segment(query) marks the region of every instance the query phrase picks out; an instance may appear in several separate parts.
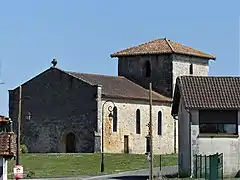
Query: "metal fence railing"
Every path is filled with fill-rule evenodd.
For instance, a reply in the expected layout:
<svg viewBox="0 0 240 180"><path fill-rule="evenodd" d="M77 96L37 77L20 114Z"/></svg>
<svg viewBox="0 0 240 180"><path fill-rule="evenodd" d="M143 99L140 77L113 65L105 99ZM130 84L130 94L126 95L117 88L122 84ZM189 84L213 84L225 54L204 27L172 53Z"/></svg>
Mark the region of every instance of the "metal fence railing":
<svg viewBox="0 0 240 180"><path fill-rule="evenodd" d="M223 179L223 156L222 152L221 154L215 153L217 154L209 155L195 155L194 158L194 177L197 178L203 178L209 180L214 180L219 179L217 180Z"/></svg>

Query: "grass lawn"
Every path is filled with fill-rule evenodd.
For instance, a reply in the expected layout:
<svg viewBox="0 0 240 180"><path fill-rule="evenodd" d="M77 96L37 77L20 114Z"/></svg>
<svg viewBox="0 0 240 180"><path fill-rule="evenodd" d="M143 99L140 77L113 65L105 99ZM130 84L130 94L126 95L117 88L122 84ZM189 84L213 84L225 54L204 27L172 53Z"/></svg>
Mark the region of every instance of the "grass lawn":
<svg viewBox="0 0 240 180"><path fill-rule="evenodd" d="M20 160L20 164L22 164L24 168L25 179L28 173L31 178L44 177L56 177L77 176L100 175L100 166L101 154L97 153L92 154L25 154L21 155ZM116 173L124 171L137 170L137 169L148 168L148 164L147 162L146 155L122 154L105 154L105 173ZM162 155L162 166L169 166L177 164L177 155ZM9 178L12 178L13 167L15 163L13 159L9 161L8 168ZM155 155L154 158L154 167L158 167L160 164L160 160L159 156Z"/></svg>

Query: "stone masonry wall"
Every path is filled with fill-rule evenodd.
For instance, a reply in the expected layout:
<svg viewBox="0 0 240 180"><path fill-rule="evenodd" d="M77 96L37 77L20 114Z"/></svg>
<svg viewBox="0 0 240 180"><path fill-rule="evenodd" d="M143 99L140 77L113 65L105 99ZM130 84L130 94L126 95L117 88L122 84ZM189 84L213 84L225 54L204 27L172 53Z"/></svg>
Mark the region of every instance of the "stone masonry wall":
<svg viewBox="0 0 240 180"><path fill-rule="evenodd" d="M169 97L172 97L175 85L176 77L183 75L189 75L190 64L193 64L193 75L204 75L202 76L208 75L208 60L196 57L176 54L171 55L167 54L165 55L160 55L138 56L120 57L118 61L118 75L123 76L127 78L148 89L149 87L149 82L151 79L152 83L153 90L162 94ZM151 63L152 72L151 77L145 77L145 64L148 59Z"/></svg>
<svg viewBox="0 0 240 180"><path fill-rule="evenodd" d="M190 75L190 65L193 64L193 75L200 76L208 76L209 68L208 64L208 60L200 58L188 56L182 55L172 55L173 63L172 69L173 73L172 77L173 87L173 93L175 88L176 78L179 76L186 75Z"/></svg>
<svg viewBox="0 0 240 180"><path fill-rule="evenodd" d="M171 96L172 90L172 65L171 56L169 55L154 55L150 56L138 56L120 57L118 61L118 74L119 76L123 76L144 87L148 89L149 87L149 82L152 81L152 87L155 91L167 96ZM151 64L151 77L145 77L145 70L146 72L145 63L149 60Z"/></svg>
<svg viewBox="0 0 240 180"><path fill-rule="evenodd" d="M124 135L129 135L129 153L142 154L146 153L146 138L145 138L148 133L148 129L147 125L149 121L149 106L148 102L144 102L127 100L122 100L112 99L114 102L118 112L118 121L117 132L113 132L112 123L108 117L109 113L107 109L109 105L113 105L111 102L107 102L104 107L104 121L105 127L104 132L104 142L105 152L118 153L124 153ZM154 154L169 154L174 152L174 122L172 117L170 114L171 108L170 104L166 104L154 103L152 109L153 131L153 138ZM141 133L136 135L136 110L140 108L141 128ZM157 119L159 111L162 111L162 135L157 135ZM104 103L106 99L104 99L102 103Z"/></svg>
<svg viewBox="0 0 240 180"><path fill-rule="evenodd" d="M22 97L30 97L23 100L22 105L22 120L21 131L22 143L26 144L30 152L65 152L66 148L65 146L67 133L72 132L75 134L76 142L76 152L94 152L94 132L97 127L96 121L97 117L97 103L96 99L97 87L89 85L70 76L55 68L51 68L28 82L22 86ZM15 89L14 91L9 91L9 115L13 121L15 131L16 133L18 108L18 97L19 89ZM32 119L29 121L24 118L29 111L32 115Z"/></svg>

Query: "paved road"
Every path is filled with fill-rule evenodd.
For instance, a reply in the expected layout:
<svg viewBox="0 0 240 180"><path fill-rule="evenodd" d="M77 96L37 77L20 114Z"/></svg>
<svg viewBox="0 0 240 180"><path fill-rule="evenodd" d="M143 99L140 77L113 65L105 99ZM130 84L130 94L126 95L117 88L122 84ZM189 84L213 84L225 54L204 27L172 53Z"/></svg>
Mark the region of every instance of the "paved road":
<svg viewBox="0 0 240 180"><path fill-rule="evenodd" d="M144 169L142 170L132 171L124 172L116 174L107 175L90 177L71 177L59 178L41 179L31 179L34 180L144 180L148 179L149 171L148 169ZM169 175L176 174L177 172L177 166L170 166L168 167L162 167L162 175ZM159 168L154 168L154 172L153 170L154 175L158 175L159 172Z"/></svg>

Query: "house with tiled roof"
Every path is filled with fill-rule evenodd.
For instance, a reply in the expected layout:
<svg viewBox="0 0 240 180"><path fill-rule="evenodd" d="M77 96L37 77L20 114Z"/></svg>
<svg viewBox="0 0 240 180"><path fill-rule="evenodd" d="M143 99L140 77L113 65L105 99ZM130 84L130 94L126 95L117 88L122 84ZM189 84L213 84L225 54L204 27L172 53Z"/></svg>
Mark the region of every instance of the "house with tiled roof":
<svg viewBox="0 0 240 180"><path fill-rule="evenodd" d="M223 77L201 76L181 76L177 78L173 101L172 109L171 113L173 117L178 119L178 128L180 136L179 141L178 153L179 157L179 171L180 175L188 176L195 175L194 171L197 166L196 160L194 159L195 155L212 155L218 153L223 155L223 175L228 176L235 177L240 169L240 158L239 160L240 150L239 146L240 142L239 134L240 116L240 77ZM219 167L215 167L217 172Z"/></svg>
<svg viewBox="0 0 240 180"><path fill-rule="evenodd" d="M22 121L22 141L28 148L30 152L97 152L101 150L103 141L104 152L117 153L134 153L143 154L149 150L148 130L149 116L149 82L152 82L153 94L152 92L153 104L152 114L153 122L153 150L155 154L167 154L176 152L178 148L177 141L177 126L171 115L172 95L176 77L180 75L208 75L208 61L216 57L203 52L164 38L128 48L110 55L113 58L118 58L118 76L113 76L81 73L68 71L57 67L51 67L43 72L22 84L22 96L31 97L27 100L22 102L22 114L31 112L31 121ZM18 113L18 105L19 87L9 90L9 115L13 121L16 121Z"/></svg>

